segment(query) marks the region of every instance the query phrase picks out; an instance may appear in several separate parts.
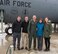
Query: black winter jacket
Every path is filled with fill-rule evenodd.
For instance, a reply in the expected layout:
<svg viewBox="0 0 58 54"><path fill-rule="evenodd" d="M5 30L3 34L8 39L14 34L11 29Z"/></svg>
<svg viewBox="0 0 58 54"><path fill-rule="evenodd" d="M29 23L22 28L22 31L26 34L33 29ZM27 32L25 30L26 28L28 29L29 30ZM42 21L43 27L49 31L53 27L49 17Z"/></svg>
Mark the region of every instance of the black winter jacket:
<svg viewBox="0 0 58 54"><path fill-rule="evenodd" d="M28 33L28 27L29 21L27 22L23 21L22 24L22 28L23 28L22 32L27 33Z"/></svg>
<svg viewBox="0 0 58 54"><path fill-rule="evenodd" d="M19 22L16 20L12 25L12 33L16 32L14 33L20 33L21 31L21 26L22 22L21 21Z"/></svg>

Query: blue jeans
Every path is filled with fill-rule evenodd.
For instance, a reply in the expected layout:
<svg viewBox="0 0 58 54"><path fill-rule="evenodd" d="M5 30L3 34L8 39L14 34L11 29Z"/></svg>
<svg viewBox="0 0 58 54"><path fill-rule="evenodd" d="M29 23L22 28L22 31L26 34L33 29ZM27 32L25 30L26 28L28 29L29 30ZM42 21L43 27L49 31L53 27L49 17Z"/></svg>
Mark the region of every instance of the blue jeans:
<svg viewBox="0 0 58 54"><path fill-rule="evenodd" d="M43 38L44 37L40 36L38 38L37 36L38 45L38 49L41 50L42 50L43 42Z"/></svg>

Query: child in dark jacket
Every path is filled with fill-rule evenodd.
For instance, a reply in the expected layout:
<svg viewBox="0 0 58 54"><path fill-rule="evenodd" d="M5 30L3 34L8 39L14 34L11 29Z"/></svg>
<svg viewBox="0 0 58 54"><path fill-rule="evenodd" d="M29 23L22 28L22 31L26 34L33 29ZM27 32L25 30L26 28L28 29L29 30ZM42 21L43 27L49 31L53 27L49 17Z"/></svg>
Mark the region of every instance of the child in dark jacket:
<svg viewBox="0 0 58 54"><path fill-rule="evenodd" d="M39 20L39 21L36 26L37 30L36 32L37 36L38 44L38 50L41 51L42 50L43 42L43 37L44 25L41 17Z"/></svg>

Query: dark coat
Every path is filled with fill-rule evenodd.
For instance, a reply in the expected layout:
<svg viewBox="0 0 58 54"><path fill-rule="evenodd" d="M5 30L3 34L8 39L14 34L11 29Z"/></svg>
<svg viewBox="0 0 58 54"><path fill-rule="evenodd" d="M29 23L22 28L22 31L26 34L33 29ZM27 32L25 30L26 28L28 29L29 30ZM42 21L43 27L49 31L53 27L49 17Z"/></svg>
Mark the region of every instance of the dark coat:
<svg viewBox="0 0 58 54"><path fill-rule="evenodd" d="M22 22L21 21L19 22L16 20L12 25L12 33L16 32L14 33L20 33L21 31L21 26Z"/></svg>
<svg viewBox="0 0 58 54"><path fill-rule="evenodd" d="M28 32L30 35L31 36L35 37L36 35L36 21L35 23L32 19L31 21L30 19L28 27Z"/></svg>
<svg viewBox="0 0 58 54"><path fill-rule="evenodd" d="M29 21L27 22L23 21L22 24L22 29L23 27L22 32L27 33L28 33L28 27Z"/></svg>
<svg viewBox="0 0 58 54"><path fill-rule="evenodd" d="M48 22L47 25L45 22L44 29L44 36L45 38L49 38L52 32L52 28L51 23Z"/></svg>

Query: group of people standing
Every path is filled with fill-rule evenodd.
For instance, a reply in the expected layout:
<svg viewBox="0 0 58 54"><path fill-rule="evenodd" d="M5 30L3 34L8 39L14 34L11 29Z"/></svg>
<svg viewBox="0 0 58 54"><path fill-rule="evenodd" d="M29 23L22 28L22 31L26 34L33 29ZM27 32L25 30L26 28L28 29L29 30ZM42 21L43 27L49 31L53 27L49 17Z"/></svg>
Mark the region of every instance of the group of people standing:
<svg viewBox="0 0 58 54"><path fill-rule="evenodd" d="M34 40L33 43L34 47L33 48L34 50L38 50L36 48L36 40L37 38L38 47L37 47L40 52L43 48L43 37L45 41L45 47L46 47L44 51L50 51L50 37L52 29L51 22L50 23L48 18L47 16L44 20L41 18L40 17L38 21L36 15L33 15L32 19L30 20L29 21L28 16L25 16L24 20L22 23L21 18L19 15L16 20L15 22L14 20L14 23L12 25L13 39L13 41L14 51L16 47L16 37L17 39L17 46L18 50L23 49L29 50L30 51L31 50L32 40L33 39ZM20 40L22 36L22 48L20 48ZM22 30L22 34L21 36L21 32Z"/></svg>

